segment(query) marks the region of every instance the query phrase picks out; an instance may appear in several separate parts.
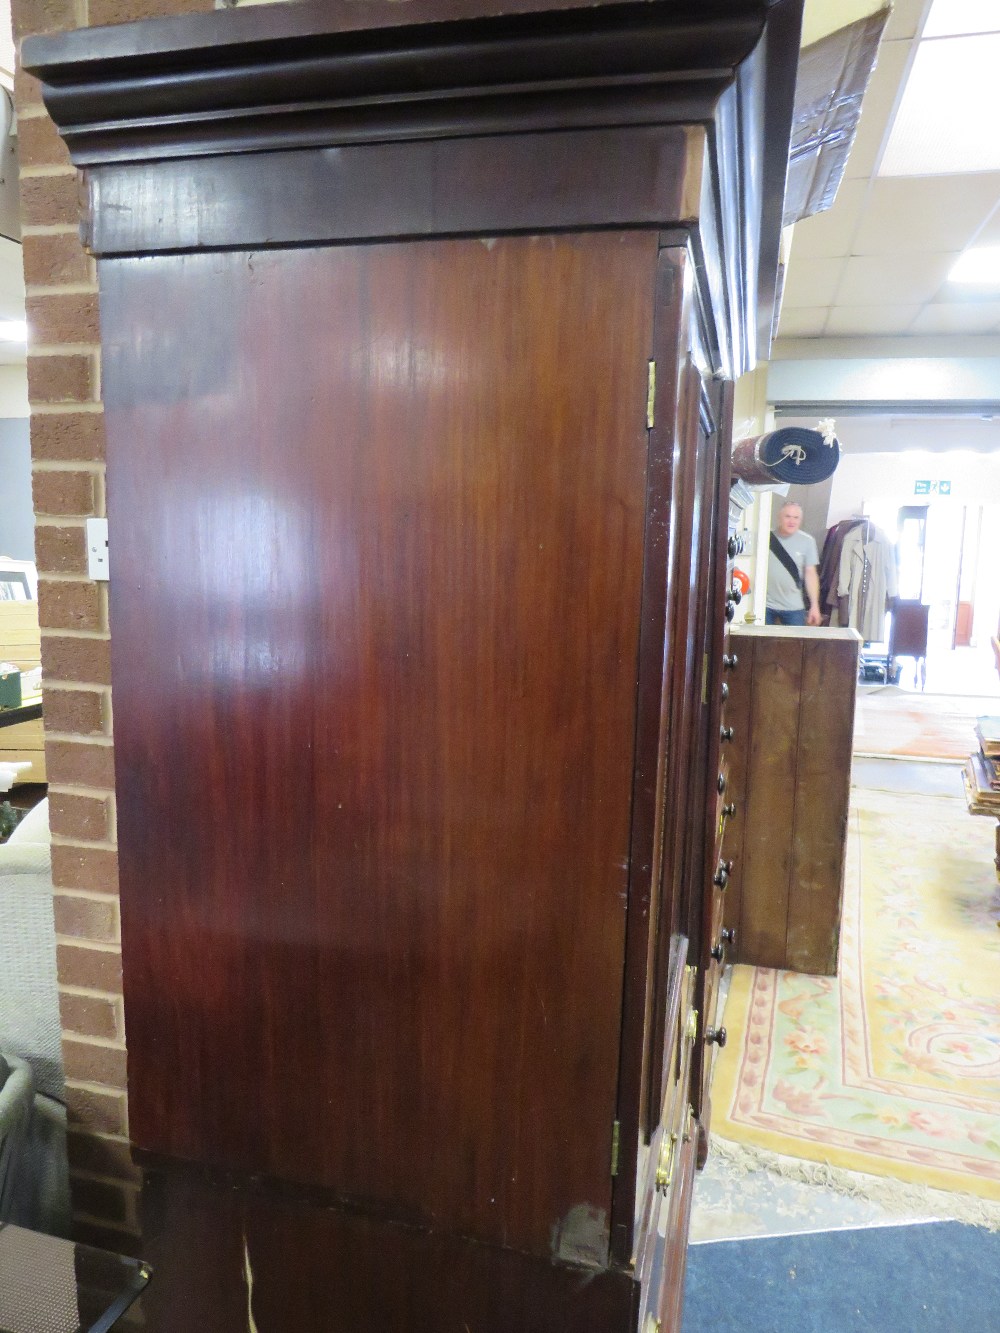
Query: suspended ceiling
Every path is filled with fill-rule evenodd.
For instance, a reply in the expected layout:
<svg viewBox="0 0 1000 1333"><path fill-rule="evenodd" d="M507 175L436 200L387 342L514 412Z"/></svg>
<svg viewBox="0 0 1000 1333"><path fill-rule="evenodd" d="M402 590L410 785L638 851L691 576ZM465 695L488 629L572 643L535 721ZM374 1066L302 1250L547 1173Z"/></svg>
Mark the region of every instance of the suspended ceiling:
<svg viewBox="0 0 1000 1333"><path fill-rule="evenodd" d="M933 176L881 177L876 174L929 5L928 0L897 0L864 103L858 133L835 204L830 210L795 225L778 333L779 339L922 335L975 335L1000 333L1000 290L986 291L950 283L947 276L958 255L971 243L1000 245L1000 172ZM814 3L807 6L806 41L814 40L828 30L878 6L871 4Z"/></svg>

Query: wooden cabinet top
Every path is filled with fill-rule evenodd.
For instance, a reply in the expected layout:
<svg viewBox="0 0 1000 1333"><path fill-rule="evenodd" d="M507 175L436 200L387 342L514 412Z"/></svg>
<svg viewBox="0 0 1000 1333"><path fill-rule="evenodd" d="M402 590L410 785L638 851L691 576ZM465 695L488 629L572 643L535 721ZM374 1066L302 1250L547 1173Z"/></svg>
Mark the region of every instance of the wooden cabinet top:
<svg viewBox="0 0 1000 1333"><path fill-rule="evenodd" d="M83 234L90 252L102 256L467 235L496 235L596 228L662 228L693 240L702 257L703 303L717 319L717 368L734 377L767 353L772 320L802 0L717 0L716 4L623 0L508 0L486 6L461 0L315 0L89 29L25 40L23 66L41 80L46 106L87 181Z"/></svg>

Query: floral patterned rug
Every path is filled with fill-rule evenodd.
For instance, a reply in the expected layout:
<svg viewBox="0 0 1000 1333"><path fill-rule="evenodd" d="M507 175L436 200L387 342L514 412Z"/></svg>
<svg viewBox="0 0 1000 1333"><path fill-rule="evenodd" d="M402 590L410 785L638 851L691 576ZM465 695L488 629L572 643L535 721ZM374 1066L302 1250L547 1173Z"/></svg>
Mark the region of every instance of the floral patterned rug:
<svg viewBox="0 0 1000 1333"><path fill-rule="evenodd" d="M973 726L977 715L1000 713L1000 693L995 697L972 697L914 693L890 686L882 686L870 690L860 689L857 696L853 747L855 755L964 761L975 744Z"/></svg>
<svg viewBox="0 0 1000 1333"><path fill-rule="evenodd" d="M830 978L737 966L724 1014L731 1041L717 1062L713 1093L712 1135L775 1153L1000 1201L1000 893L993 865L994 822L968 815L963 800L855 790L850 819L840 977Z"/></svg>

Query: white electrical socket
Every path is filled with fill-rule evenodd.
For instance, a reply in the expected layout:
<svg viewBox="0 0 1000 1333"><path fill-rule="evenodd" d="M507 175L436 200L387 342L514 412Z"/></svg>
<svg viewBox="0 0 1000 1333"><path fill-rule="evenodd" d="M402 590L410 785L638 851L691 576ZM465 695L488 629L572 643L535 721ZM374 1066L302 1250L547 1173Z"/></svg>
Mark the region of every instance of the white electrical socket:
<svg viewBox="0 0 1000 1333"><path fill-rule="evenodd" d="M88 574L91 579L97 581L107 581L109 577L108 536L108 520L104 518L91 518L86 520L86 537L88 564Z"/></svg>

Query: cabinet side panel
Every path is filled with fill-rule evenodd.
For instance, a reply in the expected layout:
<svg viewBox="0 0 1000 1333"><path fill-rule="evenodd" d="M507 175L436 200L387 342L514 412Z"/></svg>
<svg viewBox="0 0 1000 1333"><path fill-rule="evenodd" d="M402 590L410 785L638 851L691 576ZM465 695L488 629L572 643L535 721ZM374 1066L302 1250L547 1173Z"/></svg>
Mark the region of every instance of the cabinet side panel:
<svg viewBox="0 0 1000 1333"><path fill-rule="evenodd" d="M113 664L131 1133L139 1148L324 1187L345 1198L535 1252L600 1263L606 1235L618 1067L645 495L647 350L652 313L655 236L636 233L120 259L101 263L112 548Z"/></svg>
<svg viewBox="0 0 1000 1333"><path fill-rule="evenodd" d="M639 1288L633 1274L615 1271L591 1272L450 1235L391 1223L185 1172L147 1172L143 1192L143 1250L155 1272L141 1304L149 1333L175 1333L189 1329L207 1333L383 1333L514 1333L635 1333Z"/></svg>
<svg viewBox="0 0 1000 1333"><path fill-rule="evenodd" d="M836 975L846 844L857 671L858 647L854 641L821 639L804 641L794 811L793 855L787 933L787 966L795 970L822 975Z"/></svg>
<svg viewBox="0 0 1000 1333"><path fill-rule="evenodd" d="M797 639L761 638L755 644L752 688L750 754L748 769L742 891L742 911L740 956L743 962L769 967L786 967L786 933L792 858L793 817L799 718L798 699L801 691L802 645Z"/></svg>

